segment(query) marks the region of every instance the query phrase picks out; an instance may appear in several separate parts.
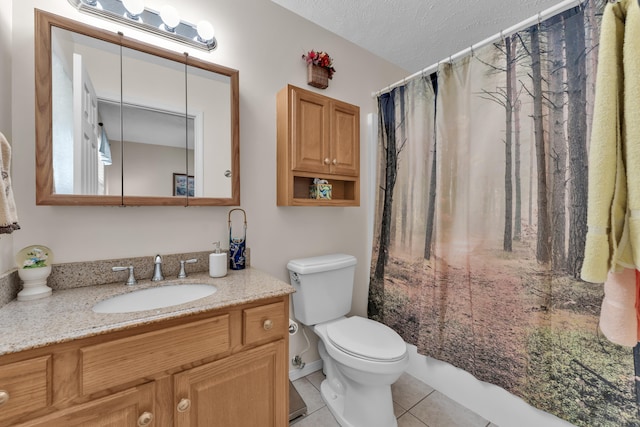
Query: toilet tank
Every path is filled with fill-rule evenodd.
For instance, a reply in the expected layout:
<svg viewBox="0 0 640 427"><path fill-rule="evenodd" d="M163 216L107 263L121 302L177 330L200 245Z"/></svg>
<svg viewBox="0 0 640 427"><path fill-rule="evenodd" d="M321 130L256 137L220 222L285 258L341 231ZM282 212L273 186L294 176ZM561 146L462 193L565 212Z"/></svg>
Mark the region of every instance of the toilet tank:
<svg viewBox="0 0 640 427"><path fill-rule="evenodd" d="M332 254L321 256L291 260L287 265L290 276L290 283L297 290L293 295L293 303L296 318L305 325L314 325L338 318L347 314L351 308L356 260L354 256L343 254Z"/></svg>

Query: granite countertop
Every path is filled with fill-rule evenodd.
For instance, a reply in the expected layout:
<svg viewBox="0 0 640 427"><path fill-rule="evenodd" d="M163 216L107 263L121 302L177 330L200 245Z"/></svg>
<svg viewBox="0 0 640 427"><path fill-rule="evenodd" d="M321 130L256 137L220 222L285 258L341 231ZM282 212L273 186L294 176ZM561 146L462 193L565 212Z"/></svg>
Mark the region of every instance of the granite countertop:
<svg viewBox="0 0 640 427"><path fill-rule="evenodd" d="M254 268L249 268L244 270L230 271L224 278L212 278L206 273L193 273L185 279L167 279L161 282L152 282L148 280L140 280L136 286L126 286L123 282L54 291L51 297L32 301L13 301L0 308L0 355L6 354L97 335L165 320L257 301L261 299L287 295L294 292L294 288L287 283ZM201 283L215 285L218 289L213 295L176 306L138 312L101 314L92 312L92 307L98 302L113 296L146 288L187 283Z"/></svg>

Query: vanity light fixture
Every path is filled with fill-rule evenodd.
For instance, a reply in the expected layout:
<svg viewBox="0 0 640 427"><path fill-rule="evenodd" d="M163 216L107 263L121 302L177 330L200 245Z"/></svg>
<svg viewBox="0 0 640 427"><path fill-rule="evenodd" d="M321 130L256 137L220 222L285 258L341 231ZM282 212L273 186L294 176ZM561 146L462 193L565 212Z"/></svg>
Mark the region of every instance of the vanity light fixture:
<svg viewBox="0 0 640 427"><path fill-rule="evenodd" d="M190 46L209 51L217 48L217 41L214 36L214 27L207 21L200 21L197 25L181 20L177 10L171 6L163 6L159 12L145 7L144 0L68 0L70 4L80 11L120 23L128 25L140 30L144 30Z"/></svg>
<svg viewBox="0 0 640 427"><path fill-rule="evenodd" d="M197 25L198 40L203 43L207 43L214 39L214 27L207 21L199 21Z"/></svg>
<svg viewBox="0 0 640 427"><path fill-rule="evenodd" d="M169 5L164 5L160 10L160 15L164 25L164 29L169 32L174 33L176 28L180 23L180 18L178 12L174 7Z"/></svg>
<svg viewBox="0 0 640 427"><path fill-rule="evenodd" d="M133 20L139 20L141 15L144 11L145 7L144 6L144 0L121 0L126 10L126 17Z"/></svg>

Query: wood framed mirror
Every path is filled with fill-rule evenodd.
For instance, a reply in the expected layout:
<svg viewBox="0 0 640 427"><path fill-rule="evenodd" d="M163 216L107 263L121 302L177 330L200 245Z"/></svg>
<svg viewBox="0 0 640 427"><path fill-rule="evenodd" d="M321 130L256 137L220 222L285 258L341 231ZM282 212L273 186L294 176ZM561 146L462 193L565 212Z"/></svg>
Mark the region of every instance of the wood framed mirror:
<svg viewBox="0 0 640 427"><path fill-rule="evenodd" d="M154 46L36 9L35 15L36 163L36 204L40 205L185 206L240 205L239 128L239 71ZM176 184L176 176L185 178Z"/></svg>

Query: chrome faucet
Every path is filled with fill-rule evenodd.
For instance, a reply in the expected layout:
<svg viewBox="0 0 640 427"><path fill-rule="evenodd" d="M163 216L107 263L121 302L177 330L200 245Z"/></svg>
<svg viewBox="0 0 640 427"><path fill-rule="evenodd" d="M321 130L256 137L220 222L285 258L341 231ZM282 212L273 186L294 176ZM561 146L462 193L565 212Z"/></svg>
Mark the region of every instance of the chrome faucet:
<svg viewBox="0 0 640 427"><path fill-rule="evenodd" d="M159 254L155 256L154 261L154 271L153 276L151 280L154 281L160 281L164 280L164 278L162 272L162 258Z"/></svg>

